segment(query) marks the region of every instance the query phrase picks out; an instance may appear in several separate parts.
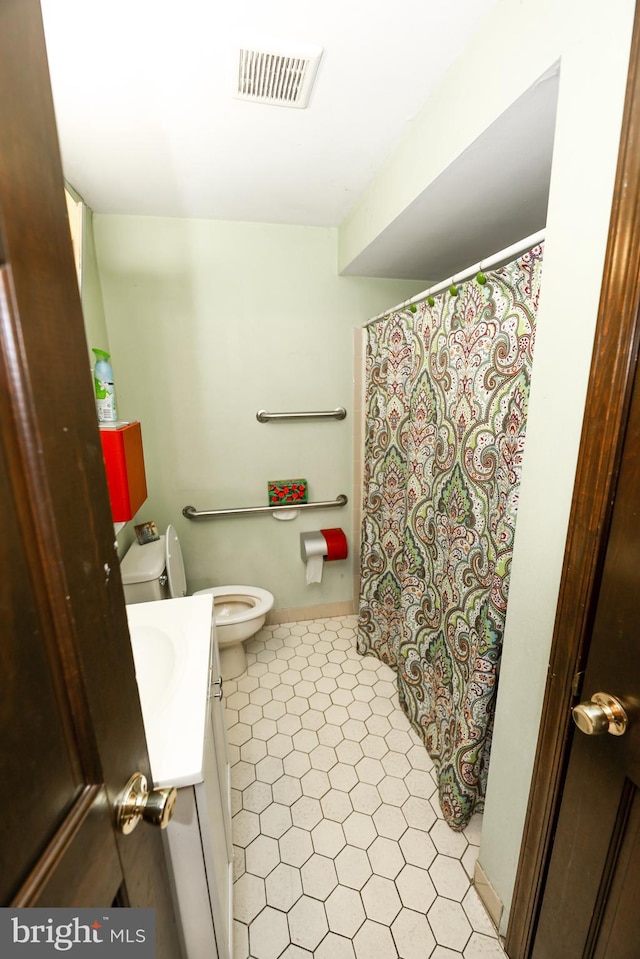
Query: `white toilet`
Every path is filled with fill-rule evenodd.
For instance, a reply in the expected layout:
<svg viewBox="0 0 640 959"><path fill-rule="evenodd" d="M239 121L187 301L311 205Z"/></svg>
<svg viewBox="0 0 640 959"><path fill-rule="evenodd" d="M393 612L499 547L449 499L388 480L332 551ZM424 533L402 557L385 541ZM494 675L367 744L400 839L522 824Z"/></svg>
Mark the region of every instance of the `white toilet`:
<svg viewBox="0 0 640 959"><path fill-rule="evenodd" d="M258 587L242 585L231 585L197 590L193 595L212 594L214 598L214 615L223 679L233 679L247 669L246 653L243 644L263 626L267 614L273 607L275 597L268 591ZM174 526L168 525L166 532L159 540L143 545L134 542L121 561L121 572L126 603L138 603L187 596L185 569L180 545Z"/></svg>

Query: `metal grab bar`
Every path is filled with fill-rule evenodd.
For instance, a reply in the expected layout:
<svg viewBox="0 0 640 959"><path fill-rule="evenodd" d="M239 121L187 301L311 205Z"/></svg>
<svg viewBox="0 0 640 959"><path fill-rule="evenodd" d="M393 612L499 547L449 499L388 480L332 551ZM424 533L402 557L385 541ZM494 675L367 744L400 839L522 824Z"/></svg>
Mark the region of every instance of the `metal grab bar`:
<svg viewBox="0 0 640 959"><path fill-rule="evenodd" d="M293 510L331 508L344 507L348 502L348 497L344 494L339 494L334 501L323 501L308 503L292 503L273 506L222 509L216 510L198 510L193 506L189 505L184 507L182 511L183 516L188 519L195 519L244 514L274 513L278 511Z"/></svg>
<svg viewBox="0 0 640 959"><path fill-rule="evenodd" d="M259 422L264 423L271 421L293 420L300 419L313 419L330 418L338 420L342 420L346 418L347 412L344 407L339 407L334 410L322 411L294 412L280 412L270 413L265 410L260 410L256 413L256 417Z"/></svg>

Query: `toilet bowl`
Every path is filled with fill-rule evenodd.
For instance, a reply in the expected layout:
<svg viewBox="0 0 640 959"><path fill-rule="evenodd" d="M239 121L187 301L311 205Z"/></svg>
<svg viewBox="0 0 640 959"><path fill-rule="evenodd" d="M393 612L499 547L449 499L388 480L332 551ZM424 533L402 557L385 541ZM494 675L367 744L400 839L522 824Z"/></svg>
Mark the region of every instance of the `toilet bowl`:
<svg viewBox="0 0 640 959"><path fill-rule="evenodd" d="M273 606L274 598L270 592L262 588L243 585L231 585L197 590L193 595L212 594L214 599L214 616L219 649L222 677L230 679L235 678L247 669L247 659L243 643L254 635L262 628L267 614Z"/></svg>
<svg viewBox="0 0 640 959"><path fill-rule="evenodd" d="M207 588L195 591L194 595L213 594L214 618L223 679L234 679L247 669L247 659L243 644L263 627L267 613L273 608L274 598L269 591L255 586L233 585ZM159 540L143 545L133 543L123 558L120 565L126 603L139 603L187 595L185 570L180 544L173 525L169 525Z"/></svg>

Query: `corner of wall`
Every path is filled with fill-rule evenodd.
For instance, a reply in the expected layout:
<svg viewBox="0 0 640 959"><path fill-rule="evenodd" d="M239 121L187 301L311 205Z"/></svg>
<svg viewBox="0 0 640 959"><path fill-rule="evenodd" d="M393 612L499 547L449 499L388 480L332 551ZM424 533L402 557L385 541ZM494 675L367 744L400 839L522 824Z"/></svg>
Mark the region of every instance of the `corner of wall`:
<svg viewBox="0 0 640 959"><path fill-rule="evenodd" d="M83 214L82 231L82 270L81 297L90 363L90 368L93 364L94 359L91 351L92 347L97 347L109 351L109 342L102 290L94 236L93 211L82 201Z"/></svg>

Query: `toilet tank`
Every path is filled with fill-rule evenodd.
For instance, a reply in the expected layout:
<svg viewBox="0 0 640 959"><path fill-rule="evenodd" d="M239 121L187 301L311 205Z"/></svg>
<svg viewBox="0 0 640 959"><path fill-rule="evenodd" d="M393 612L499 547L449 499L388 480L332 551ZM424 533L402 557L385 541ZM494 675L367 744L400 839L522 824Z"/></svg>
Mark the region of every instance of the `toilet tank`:
<svg viewBox="0 0 640 959"><path fill-rule="evenodd" d="M125 603L140 603L169 598L169 589L166 571L165 536L161 534L160 539L143 545L134 541L122 560L120 566L125 598Z"/></svg>

